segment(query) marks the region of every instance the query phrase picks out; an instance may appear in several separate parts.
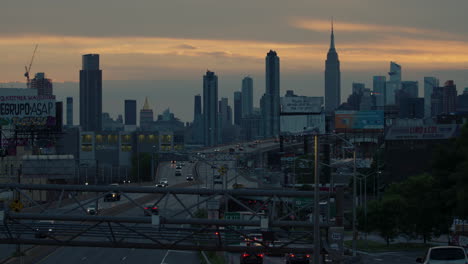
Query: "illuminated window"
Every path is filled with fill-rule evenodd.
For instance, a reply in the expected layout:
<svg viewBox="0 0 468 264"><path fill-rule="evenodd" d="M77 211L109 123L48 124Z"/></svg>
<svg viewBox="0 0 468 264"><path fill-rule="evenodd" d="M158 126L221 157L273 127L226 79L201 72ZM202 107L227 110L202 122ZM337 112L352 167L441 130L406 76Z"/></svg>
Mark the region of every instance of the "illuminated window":
<svg viewBox="0 0 468 264"><path fill-rule="evenodd" d="M143 143L145 139L145 135L140 134L139 136L138 134L138 141L139 143Z"/></svg>
<svg viewBox="0 0 468 264"><path fill-rule="evenodd" d="M118 140L118 136L116 135L108 135L108 144L116 144Z"/></svg>
<svg viewBox="0 0 468 264"><path fill-rule="evenodd" d="M92 143L92 135L82 135L82 143Z"/></svg>
<svg viewBox="0 0 468 264"><path fill-rule="evenodd" d="M124 152L131 152L132 150L132 146L130 145L122 145L121 147L121 151Z"/></svg>
<svg viewBox="0 0 468 264"><path fill-rule="evenodd" d="M131 143L131 136L129 135L121 135L121 143Z"/></svg>
<svg viewBox="0 0 468 264"><path fill-rule="evenodd" d="M81 151L86 152L91 152L92 150L92 146L90 145L81 145Z"/></svg>
<svg viewBox="0 0 468 264"><path fill-rule="evenodd" d="M96 139L96 144L100 144L103 143L103 136L101 135L96 135L95 141Z"/></svg>

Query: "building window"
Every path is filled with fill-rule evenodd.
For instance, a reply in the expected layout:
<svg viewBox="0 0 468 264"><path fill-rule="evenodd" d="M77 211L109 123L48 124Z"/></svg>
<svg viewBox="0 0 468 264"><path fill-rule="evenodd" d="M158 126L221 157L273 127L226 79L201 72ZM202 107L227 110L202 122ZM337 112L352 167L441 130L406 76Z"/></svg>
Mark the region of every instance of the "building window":
<svg viewBox="0 0 468 264"><path fill-rule="evenodd" d="M132 146L130 145L122 145L121 147L121 151L124 152L131 152L132 150Z"/></svg>
<svg viewBox="0 0 468 264"><path fill-rule="evenodd" d="M118 136L116 135L108 135L108 144L117 144L118 138Z"/></svg>
<svg viewBox="0 0 468 264"><path fill-rule="evenodd" d="M131 136L129 135L121 135L121 141L122 145L124 143L131 143Z"/></svg>
<svg viewBox="0 0 468 264"><path fill-rule="evenodd" d="M103 136L101 135L96 135L95 141L96 139L96 144L100 144L103 143Z"/></svg>
<svg viewBox="0 0 468 264"><path fill-rule="evenodd" d="M92 135L82 135L82 143L92 143Z"/></svg>
<svg viewBox="0 0 468 264"><path fill-rule="evenodd" d="M143 143L145 139L145 135L140 134L139 136L138 134L138 143Z"/></svg>
<svg viewBox="0 0 468 264"><path fill-rule="evenodd" d="M92 145L86 145L82 144L81 147L81 151L86 152L91 152L92 150Z"/></svg>
<svg viewBox="0 0 468 264"><path fill-rule="evenodd" d="M162 135L161 138L162 143L171 143L172 139L172 136L170 135Z"/></svg>
<svg viewBox="0 0 468 264"><path fill-rule="evenodd" d="M156 135L148 135L148 143L157 144L158 142L158 136Z"/></svg>

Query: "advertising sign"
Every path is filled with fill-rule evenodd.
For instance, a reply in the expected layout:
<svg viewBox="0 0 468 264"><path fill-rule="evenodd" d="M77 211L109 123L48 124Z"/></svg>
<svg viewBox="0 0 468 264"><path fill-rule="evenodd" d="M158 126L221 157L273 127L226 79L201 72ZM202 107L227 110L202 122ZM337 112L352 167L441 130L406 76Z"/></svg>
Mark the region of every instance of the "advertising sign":
<svg viewBox="0 0 468 264"><path fill-rule="evenodd" d="M314 97L300 96L295 97L281 97L281 113L320 113L322 110L323 101L323 97Z"/></svg>
<svg viewBox="0 0 468 264"><path fill-rule="evenodd" d="M55 126L56 122L56 111L55 96L0 96L0 125L31 126Z"/></svg>
<svg viewBox="0 0 468 264"><path fill-rule="evenodd" d="M378 110L373 111L335 111L335 130L340 131L345 130L351 132L354 130L384 130L384 111Z"/></svg>
<svg viewBox="0 0 468 264"><path fill-rule="evenodd" d="M325 133L325 113L310 115L280 115L280 129L281 135L295 135L310 134L314 132L321 134Z"/></svg>
<svg viewBox="0 0 468 264"><path fill-rule="evenodd" d="M415 140L442 139L446 139L450 138L455 137L460 133L460 126L455 124L445 124L441 125L419 126L411 126L401 127L395 126L390 128L385 138L387 140Z"/></svg>

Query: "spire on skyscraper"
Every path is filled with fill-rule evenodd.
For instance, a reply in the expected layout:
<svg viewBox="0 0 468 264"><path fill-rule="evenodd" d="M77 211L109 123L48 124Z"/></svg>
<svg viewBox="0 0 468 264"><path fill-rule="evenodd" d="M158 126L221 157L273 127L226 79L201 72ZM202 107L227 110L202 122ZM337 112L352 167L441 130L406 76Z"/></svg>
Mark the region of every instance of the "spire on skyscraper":
<svg viewBox="0 0 468 264"><path fill-rule="evenodd" d="M330 50L335 50L334 35L333 19L332 17L331 24L331 37Z"/></svg>
<svg viewBox="0 0 468 264"><path fill-rule="evenodd" d="M146 96L144 106L143 105L143 110L151 110L149 106L148 99Z"/></svg>

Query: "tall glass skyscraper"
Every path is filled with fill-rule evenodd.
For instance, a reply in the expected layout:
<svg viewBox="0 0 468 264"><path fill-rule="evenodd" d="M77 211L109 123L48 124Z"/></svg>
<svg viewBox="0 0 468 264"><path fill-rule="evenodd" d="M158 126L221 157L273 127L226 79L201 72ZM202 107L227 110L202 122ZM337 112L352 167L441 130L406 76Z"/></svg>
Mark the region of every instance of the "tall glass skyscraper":
<svg viewBox="0 0 468 264"><path fill-rule="evenodd" d="M125 116L125 125L135 125L136 127L137 113L137 105L136 100L125 100L124 104Z"/></svg>
<svg viewBox="0 0 468 264"><path fill-rule="evenodd" d="M219 136L218 104L218 79L217 75L213 72L207 71L203 78L203 112L204 140L205 146L213 146L218 144Z"/></svg>
<svg viewBox="0 0 468 264"><path fill-rule="evenodd" d="M389 74L390 79L386 84L386 94L385 96L386 100L385 105L394 105L397 103L395 99L396 93L398 91L401 89L401 78L402 80L401 71L401 66L398 64L394 62L390 62L390 70L388 74Z"/></svg>
<svg viewBox="0 0 468 264"><path fill-rule="evenodd" d="M73 97L67 97L66 100L67 103L66 108L67 115L66 120L66 125L69 126L73 126Z"/></svg>
<svg viewBox="0 0 468 264"><path fill-rule="evenodd" d="M330 46L329 50L327 54L327 59L325 63L325 110L327 114L331 113L336 110L339 106L341 102L341 85L340 66L340 62L335 47L334 36L333 23L332 25Z"/></svg>
<svg viewBox="0 0 468 264"><path fill-rule="evenodd" d="M263 132L265 137L278 136L280 131L279 121L280 115L280 60L275 51L270 50L267 54L266 59L266 90L262 100L265 101L261 104L264 122Z"/></svg>
<svg viewBox="0 0 468 264"><path fill-rule="evenodd" d="M235 93L234 91L234 124L239 126L241 125L242 111L242 94L240 91L236 91Z"/></svg>
<svg viewBox="0 0 468 264"><path fill-rule="evenodd" d="M84 132L85 131L102 131L102 72L99 68L99 54L87 54L82 56L82 70L80 70L80 124Z"/></svg>
<svg viewBox="0 0 468 264"><path fill-rule="evenodd" d="M424 114L425 118L429 118L432 116L432 112L431 107L432 109L431 97L433 93L434 89L434 88L439 87L439 81L437 78L433 77L424 77Z"/></svg>
<svg viewBox="0 0 468 264"><path fill-rule="evenodd" d="M382 110L385 105L385 93L386 81L386 77L384 76L374 76L373 79L373 92L376 99L376 107L378 110Z"/></svg>
<svg viewBox="0 0 468 264"><path fill-rule="evenodd" d="M242 81L242 117L245 117L250 115L253 114L253 79L250 77L245 77Z"/></svg>

